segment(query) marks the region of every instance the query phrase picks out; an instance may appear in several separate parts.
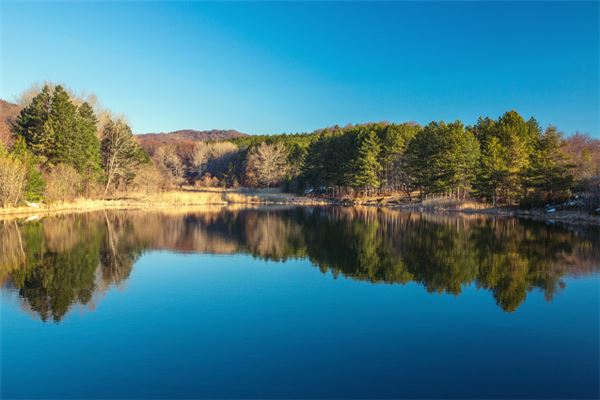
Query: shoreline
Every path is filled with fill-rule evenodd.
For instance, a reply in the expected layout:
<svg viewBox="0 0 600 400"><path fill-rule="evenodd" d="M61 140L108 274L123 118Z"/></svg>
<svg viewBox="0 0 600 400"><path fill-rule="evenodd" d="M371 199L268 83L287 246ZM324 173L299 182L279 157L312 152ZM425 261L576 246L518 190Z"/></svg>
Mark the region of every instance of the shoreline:
<svg viewBox="0 0 600 400"><path fill-rule="evenodd" d="M412 204L380 204L368 202L348 204L343 201L316 197L298 196L292 194L273 191L242 191L205 190L201 191L181 191L167 192L150 195L140 195L103 200L77 199L73 201L50 204L43 204L38 207L25 206L8 208L0 208L0 220L40 215L53 215L110 210L155 210L179 208L222 207L238 206L243 207L274 206L324 206L328 205L343 206L361 206L394 209L399 211L444 214L484 215L494 217L507 217L528 219L553 224L557 223L574 226L600 226L600 216L595 216L588 212L576 210L559 211L549 214L540 209L528 210L487 206L482 203L466 203L464 207L459 205L429 204L418 203Z"/></svg>
<svg viewBox="0 0 600 400"><path fill-rule="evenodd" d="M577 210L559 211L552 213L547 213L540 209L528 210L524 210L496 207L472 209L472 208L457 209L429 208L416 205L382 206L407 211L412 211L428 213L442 213L472 215L482 215L494 217L519 218L526 219L553 224L561 224L573 226L600 226L600 216L595 216L586 211Z"/></svg>
<svg viewBox="0 0 600 400"><path fill-rule="evenodd" d="M37 206L27 206L0 208L0 219L16 218L39 215L51 215L108 210L145 210L192 207L239 206L251 207L271 205L329 205L333 203L324 199L316 199L282 193L268 192L261 192L223 191L212 190L208 191L181 191L167 192L150 195L139 195L110 199L78 199L71 201L61 202L50 204L41 204Z"/></svg>

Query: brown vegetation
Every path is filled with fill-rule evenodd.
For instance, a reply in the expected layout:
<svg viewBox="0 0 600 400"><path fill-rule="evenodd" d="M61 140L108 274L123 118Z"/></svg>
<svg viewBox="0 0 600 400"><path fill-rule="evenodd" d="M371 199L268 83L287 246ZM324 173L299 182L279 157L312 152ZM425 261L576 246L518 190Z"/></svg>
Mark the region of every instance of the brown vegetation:
<svg viewBox="0 0 600 400"><path fill-rule="evenodd" d="M11 144L13 139L10 129L11 124L12 124L21 110L21 106L8 102L4 100L0 99L0 143L4 143L7 146Z"/></svg>
<svg viewBox="0 0 600 400"><path fill-rule="evenodd" d="M168 145L172 145L176 147L177 151L182 152L189 152L189 149L192 149L195 143L202 142L230 140L236 138L248 136L249 135L233 130L218 130L213 130L200 131L194 130L181 130L165 133L154 133L138 134L135 136L138 142L150 155L154 154L155 150L162 146Z"/></svg>
<svg viewBox="0 0 600 400"><path fill-rule="evenodd" d="M10 206L0 208L0 216L6 216L51 213L61 213L77 211L87 211L107 209L151 209L216 205L250 205L273 204L309 204L314 205L329 204L326 200L303 197L287 193L283 193L276 189L269 190L265 189L256 190L244 189L200 188L183 188L182 190L161 192L147 191L140 185L140 189L132 192L114 193L110 199L74 197L69 197L71 193L60 192L65 188L55 188L57 200L50 203L40 203L35 207L22 206L18 207Z"/></svg>

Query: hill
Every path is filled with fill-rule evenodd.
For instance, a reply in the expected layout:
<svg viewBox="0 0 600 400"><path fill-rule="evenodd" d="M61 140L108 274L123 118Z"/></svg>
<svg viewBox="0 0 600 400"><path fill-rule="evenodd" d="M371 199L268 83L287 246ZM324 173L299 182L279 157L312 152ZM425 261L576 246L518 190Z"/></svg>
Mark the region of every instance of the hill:
<svg viewBox="0 0 600 400"><path fill-rule="evenodd" d="M4 100L0 99L0 142L7 144L11 141L10 125L15 119L18 115L20 111L21 107L19 105L8 102Z"/></svg>
<svg viewBox="0 0 600 400"><path fill-rule="evenodd" d="M180 148L185 148L192 145L197 142L208 141L215 141L230 140L248 136L247 134L234 130L208 130L204 131L190 130L180 130L166 133L156 133L136 134L135 136L138 142L148 153L153 154L155 149L163 145L174 145Z"/></svg>

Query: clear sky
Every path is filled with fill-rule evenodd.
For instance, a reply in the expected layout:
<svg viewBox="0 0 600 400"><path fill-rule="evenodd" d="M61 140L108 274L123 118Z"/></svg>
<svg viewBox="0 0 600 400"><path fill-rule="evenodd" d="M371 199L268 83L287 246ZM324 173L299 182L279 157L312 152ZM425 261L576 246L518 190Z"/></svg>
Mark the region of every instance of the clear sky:
<svg viewBox="0 0 600 400"><path fill-rule="evenodd" d="M396 122L462 119L463 123L474 123L479 115L496 117L506 110L515 109L526 117L535 116L543 126L554 124L567 133L582 131L600 138L599 103L599 3L446 2L442 3L215 3L187 2L26 3L1 0L1 97L11 101L32 83L48 80L64 83L75 91L95 92L105 107L127 115L136 133L191 129L231 128L250 133L300 132L330 125L384 120Z"/></svg>

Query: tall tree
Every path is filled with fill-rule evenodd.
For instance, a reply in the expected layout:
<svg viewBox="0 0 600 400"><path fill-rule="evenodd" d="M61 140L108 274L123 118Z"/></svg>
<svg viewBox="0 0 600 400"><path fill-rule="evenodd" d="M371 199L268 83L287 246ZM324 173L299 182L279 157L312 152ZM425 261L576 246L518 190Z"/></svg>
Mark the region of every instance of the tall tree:
<svg viewBox="0 0 600 400"><path fill-rule="evenodd" d="M48 129L47 121L49 117L51 106L51 91L48 85L45 85L39 94L32 98L30 103L21 110L15 122L11 127L11 131L16 138L22 138L27 146L34 155L47 158L52 147L54 139L52 131Z"/></svg>
<svg viewBox="0 0 600 400"><path fill-rule="evenodd" d="M79 147L77 138L78 134L77 108L66 91L62 86L57 85L54 90L51 100L51 107L47 122L47 126L54 138L50 150L49 158L52 165L61 164L76 165L77 161L80 157L77 153Z"/></svg>
<svg viewBox="0 0 600 400"><path fill-rule="evenodd" d="M288 151L283 143L276 143L272 144L266 143L253 146L249 151L247 158L246 174L248 179L254 179L259 185L269 187L280 182L286 176L287 170L287 161Z"/></svg>
<svg viewBox="0 0 600 400"><path fill-rule="evenodd" d="M433 122L424 127L411 142L407 151L407 167L414 179L423 194L449 194L455 196L464 196L470 188L473 180L476 164L479 158L479 145L473 133L465 129L461 122L457 121L451 124Z"/></svg>
<svg viewBox="0 0 600 400"><path fill-rule="evenodd" d="M491 200L494 206L497 204L499 193L506 176L508 172L504 161L505 159L504 150L497 136L492 136L487 139L482 148L479 167L477 171L477 181L476 185L479 195L484 198Z"/></svg>
<svg viewBox="0 0 600 400"><path fill-rule="evenodd" d="M76 150L72 161L74 166L78 171L90 174L95 173L101 169L100 154L100 142L97 135L97 125L98 121L93 109L86 101L78 107L77 122L77 131L75 140L76 146Z"/></svg>
<svg viewBox="0 0 600 400"><path fill-rule="evenodd" d="M404 163L403 156L409 142L421 128L416 124L406 123L404 124L379 124L377 132L381 145L380 160L382 171L381 184L393 190L397 190L402 183L400 178L407 178L402 173L402 167Z"/></svg>
<svg viewBox="0 0 600 400"><path fill-rule="evenodd" d="M106 176L106 184L104 192L104 196L106 196L111 185L117 183L119 179L128 180L132 179L135 175L134 168L148 161L148 156L138 144L135 139L130 128L124 120L109 120L105 125L102 133L101 146L101 151L102 163Z"/></svg>
<svg viewBox="0 0 600 400"><path fill-rule="evenodd" d="M504 113L496 122L490 119L480 119L473 129L481 144L482 159L478 173L477 185L480 193L495 202L501 199L506 203L511 204L526 195L530 185L527 173L531 164L532 156L538 147L541 133L537 121L532 118L526 122L515 110Z"/></svg>
<svg viewBox="0 0 600 400"><path fill-rule="evenodd" d="M533 157L530 175L533 186L539 193L541 198L547 201L553 201L559 199L563 199L569 196L574 180L570 172L572 166L563 150L564 146L561 133L557 131L556 127L550 126L543 134L539 142L539 147Z"/></svg>
<svg viewBox="0 0 600 400"><path fill-rule="evenodd" d="M360 191L364 191L368 194L374 189L380 187L380 175L382 168L379 160L381 148L378 138L373 130L369 129L365 132L361 133L358 137L358 148L356 157L354 161L352 171L350 171L350 185L354 188Z"/></svg>

